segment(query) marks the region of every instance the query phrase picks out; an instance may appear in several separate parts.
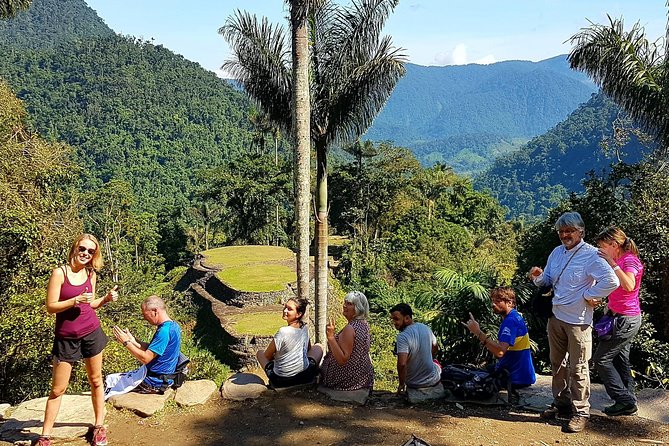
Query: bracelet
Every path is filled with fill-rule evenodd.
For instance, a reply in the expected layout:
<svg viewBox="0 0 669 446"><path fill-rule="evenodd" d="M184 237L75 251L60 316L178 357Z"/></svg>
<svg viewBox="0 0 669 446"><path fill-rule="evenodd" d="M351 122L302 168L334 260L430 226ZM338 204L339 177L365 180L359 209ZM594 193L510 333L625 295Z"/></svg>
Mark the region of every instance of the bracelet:
<svg viewBox="0 0 669 446"><path fill-rule="evenodd" d="M613 267L613 271L621 270L621 267L619 265L615 265L617 266Z"/></svg>
<svg viewBox="0 0 669 446"><path fill-rule="evenodd" d="M488 340L490 337L490 335L486 335L485 339L481 342L483 344L481 345L486 345Z"/></svg>
<svg viewBox="0 0 669 446"><path fill-rule="evenodd" d="M122 343L124 344L122 345L127 346L127 344L131 341L127 340Z"/></svg>

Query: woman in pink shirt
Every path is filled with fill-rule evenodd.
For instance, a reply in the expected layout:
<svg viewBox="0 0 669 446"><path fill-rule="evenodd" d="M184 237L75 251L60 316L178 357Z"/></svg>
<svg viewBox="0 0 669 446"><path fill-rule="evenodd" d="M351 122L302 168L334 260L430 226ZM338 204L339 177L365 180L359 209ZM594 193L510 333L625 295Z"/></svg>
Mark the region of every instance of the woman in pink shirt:
<svg viewBox="0 0 669 446"><path fill-rule="evenodd" d="M62 396L65 392L69 383L73 364L83 358L90 386L95 418L95 428L92 441L94 446L107 446L106 430L103 426L104 418L104 385L102 377L102 352L107 342L107 337L102 330L95 310L117 298L116 286L103 297L95 298L96 282L96 273L103 265L99 242L91 234L82 234L71 245L67 263L53 270L47 287L46 308L48 313L56 315L55 337L52 352L53 361L52 386L46 405L42 434L37 441L38 446L51 446L50 435L60 407Z"/></svg>
<svg viewBox="0 0 669 446"><path fill-rule="evenodd" d="M640 327L642 319L639 298L639 290L644 268L638 256L638 250L633 240L627 237L621 229L610 226L595 237L599 248L599 255L607 261L620 281L620 286L609 295L607 313L614 318L614 330L610 339L601 339L593 356L594 365L605 386L608 395L614 400L614 404L605 408L604 412L609 416L628 415L634 414L637 410L636 398L634 392L634 383L629 362L630 346Z"/></svg>

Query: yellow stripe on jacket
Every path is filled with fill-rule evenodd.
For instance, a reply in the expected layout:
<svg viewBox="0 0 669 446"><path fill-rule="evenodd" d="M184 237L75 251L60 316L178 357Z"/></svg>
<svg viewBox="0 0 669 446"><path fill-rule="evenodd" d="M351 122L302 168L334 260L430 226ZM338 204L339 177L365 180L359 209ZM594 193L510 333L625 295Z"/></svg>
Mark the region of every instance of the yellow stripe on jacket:
<svg viewBox="0 0 669 446"><path fill-rule="evenodd" d="M515 342L513 346L509 346L508 351L520 351L525 350L530 348L530 340L529 335L527 332L524 336L520 336L516 337Z"/></svg>

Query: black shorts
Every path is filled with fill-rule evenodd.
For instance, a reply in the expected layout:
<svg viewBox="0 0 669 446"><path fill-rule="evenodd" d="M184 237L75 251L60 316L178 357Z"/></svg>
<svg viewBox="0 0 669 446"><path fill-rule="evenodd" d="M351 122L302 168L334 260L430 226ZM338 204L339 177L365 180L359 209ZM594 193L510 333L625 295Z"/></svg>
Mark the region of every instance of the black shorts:
<svg viewBox="0 0 669 446"><path fill-rule="evenodd" d="M283 377L276 374L273 369L274 365L274 361L270 361L265 367L265 371L271 385L276 388L289 387L299 385L313 383L318 372L318 366L316 362L313 358L309 357L308 360L309 364L307 368L295 375L290 377Z"/></svg>
<svg viewBox="0 0 669 446"><path fill-rule="evenodd" d="M84 358L90 358L95 356L102 352L108 342L108 338L99 326L95 331L79 339L71 339L55 338L53 343L52 354L54 359L64 362L74 363Z"/></svg>

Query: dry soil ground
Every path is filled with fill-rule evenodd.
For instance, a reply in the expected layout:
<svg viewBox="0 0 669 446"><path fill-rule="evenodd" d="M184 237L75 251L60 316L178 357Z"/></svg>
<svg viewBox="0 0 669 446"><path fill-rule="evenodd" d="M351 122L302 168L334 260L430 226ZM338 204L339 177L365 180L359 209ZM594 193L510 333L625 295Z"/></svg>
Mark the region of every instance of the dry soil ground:
<svg viewBox="0 0 669 446"><path fill-rule="evenodd" d="M333 402L314 391L302 391L298 393L281 393L267 392L261 399L233 402L214 398L207 405L185 410L170 406L162 414L147 419L110 409L107 420L110 446L195 446L234 445L255 446L278 445L402 445L414 434L433 446L448 445L606 445L669 444L669 426L637 417L625 417L613 418L593 416L585 432L574 434L561 433L562 421L546 423L535 413L511 411L503 407L467 406L461 409L452 404L439 403L412 406L391 394L376 393L364 408ZM59 446L85 446L85 440L54 442Z"/></svg>

